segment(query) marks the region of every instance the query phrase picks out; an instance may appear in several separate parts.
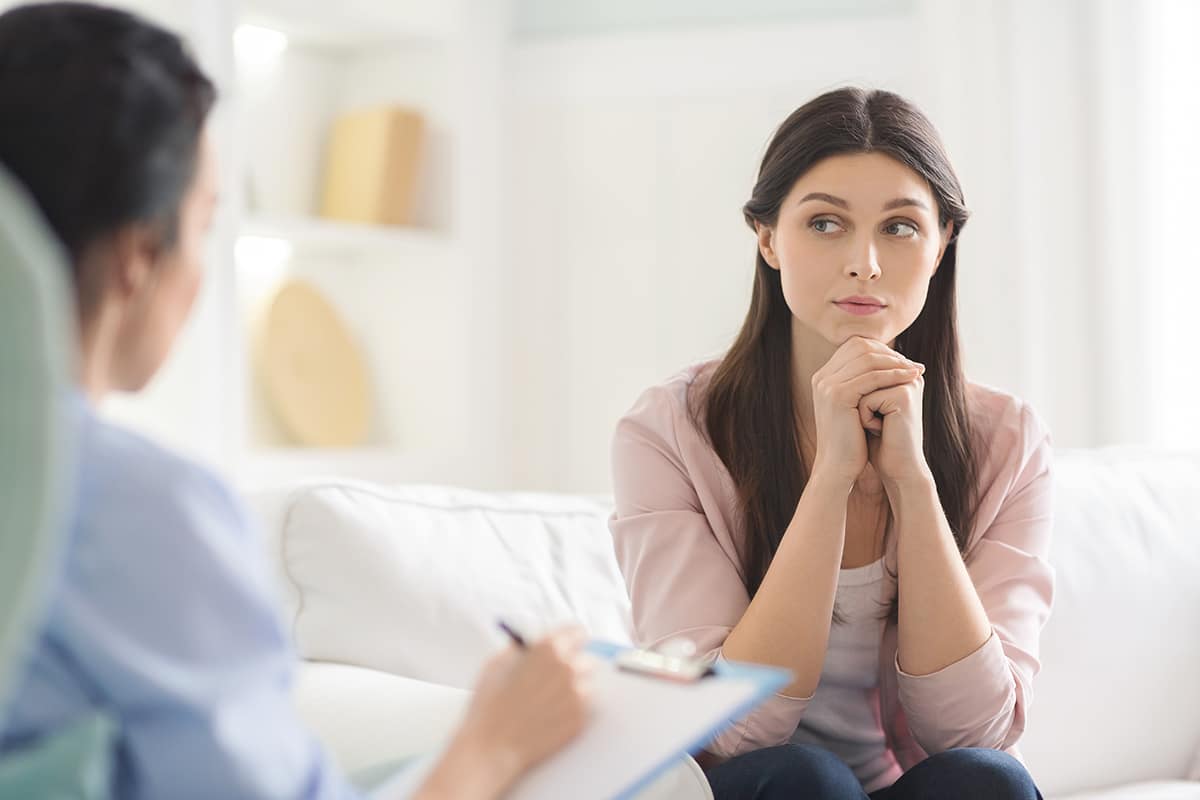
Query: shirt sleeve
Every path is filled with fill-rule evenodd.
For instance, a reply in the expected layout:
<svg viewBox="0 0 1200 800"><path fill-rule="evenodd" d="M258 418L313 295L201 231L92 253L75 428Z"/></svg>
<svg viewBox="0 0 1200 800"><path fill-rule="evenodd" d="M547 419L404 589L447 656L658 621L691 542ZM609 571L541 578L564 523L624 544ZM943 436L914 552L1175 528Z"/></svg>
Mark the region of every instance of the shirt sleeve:
<svg viewBox="0 0 1200 800"><path fill-rule="evenodd" d="M98 704L119 718L118 796L133 798L349 798L357 795L295 713L290 694L295 662L290 640L277 616L264 552L246 513L219 481L198 468L166 465L161 475L138 474L138 465L96 464L79 503L84 517L77 526L50 633ZM96 479L99 469L122 473L119 480Z"/></svg>
<svg viewBox="0 0 1200 800"><path fill-rule="evenodd" d="M616 429L612 452L615 510L610 522L616 555L630 594L636 639L640 646L652 646L675 637L688 637L708 659L721 659L723 642L749 606L749 597L740 576L740 570L717 539L701 505L697 491L680 456L675 433L673 401L666 388L648 390ZM721 733L705 748L725 758L789 740L811 698L794 698L778 694Z"/></svg>
<svg viewBox="0 0 1200 800"><path fill-rule="evenodd" d="M899 698L914 738L928 754L956 747L1008 748L1017 742L1024 729L1032 694L1032 682L1040 666L1038 659L1040 633L1050 615L1055 577L1048 558L1052 529L1052 456L1048 432L1028 407L1022 407L1018 439L1010 454L1014 467L1001 473L1007 484L991 489L1003 492L998 512L966 558L967 569L992 627L992 635L978 650L938 672L921 677L904 673L896 660Z"/></svg>

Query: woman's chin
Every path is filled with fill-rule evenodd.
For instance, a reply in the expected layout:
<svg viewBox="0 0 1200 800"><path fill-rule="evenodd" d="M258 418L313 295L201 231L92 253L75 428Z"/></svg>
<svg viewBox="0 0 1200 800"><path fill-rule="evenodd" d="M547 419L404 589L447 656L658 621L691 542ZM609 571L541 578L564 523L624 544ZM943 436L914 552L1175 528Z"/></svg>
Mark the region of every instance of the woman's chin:
<svg viewBox="0 0 1200 800"><path fill-rule="evenodd" d="M872 324L865 322L838 325L831 336L826 337L835 347L839 347L852 338L859 337L885 342L893 341L896 335L887 326L879 324Z"/></svg>

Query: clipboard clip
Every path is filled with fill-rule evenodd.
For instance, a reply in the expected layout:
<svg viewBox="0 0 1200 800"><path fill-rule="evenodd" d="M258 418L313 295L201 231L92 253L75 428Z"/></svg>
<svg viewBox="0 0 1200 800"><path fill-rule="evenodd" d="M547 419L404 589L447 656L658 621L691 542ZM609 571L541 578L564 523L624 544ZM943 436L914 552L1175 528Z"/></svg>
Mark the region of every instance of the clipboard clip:
<svg viewBox="0 0 1200 800"><path fill-rule="evenodd" d="M614 664L618 669L650 677L683 683L693 683L716 673L711 664L705 660L634 648L618 653L614 658Z"/></svg>

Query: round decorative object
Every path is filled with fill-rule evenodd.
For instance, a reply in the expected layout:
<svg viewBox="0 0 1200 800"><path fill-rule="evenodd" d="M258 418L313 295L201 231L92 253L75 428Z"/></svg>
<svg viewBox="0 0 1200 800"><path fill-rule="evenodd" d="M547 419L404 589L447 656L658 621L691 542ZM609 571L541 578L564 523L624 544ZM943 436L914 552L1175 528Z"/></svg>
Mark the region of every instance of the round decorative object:
<svg viewBox="0 0 1200 800"><path fill-rule="evenodd" d="M290 281L279 290L268 309L263 328L261 350L261 370L269 402L286 431L298 444L315 447L350 447L361 443L367 434L371 414L367 372L362 354L333 307L315 287L302 281Z"/></svg>

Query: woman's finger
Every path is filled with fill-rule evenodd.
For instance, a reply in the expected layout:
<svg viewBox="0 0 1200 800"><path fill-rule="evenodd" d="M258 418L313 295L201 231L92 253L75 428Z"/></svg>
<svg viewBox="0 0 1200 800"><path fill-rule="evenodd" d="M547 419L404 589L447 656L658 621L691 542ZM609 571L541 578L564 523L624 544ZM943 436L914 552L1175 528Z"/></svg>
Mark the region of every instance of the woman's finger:
<svg viewBox="0 0 1200 800"><path fill-rule="evenodd" d="M860 420L864 429L870 433L878 434L882 434L882 418L864 402L860 402L858 409Z"/></svg>
<svg viewBox="0 0 1200 800"><path fill-rule="evenodd" d="M837 371L829 376L828 380L837 383L842 383L869 372L890 369L917 368L918 364L893 351L885 352L871 351L860 355L846 363Z"/></svg>
<svg viewBox="0 0 1200 800"><path fill-rule="evenodd" d="M898 412L904 408L908 390L907 383L915 382L919 377L903 384L887 387L865 394L861 399L859 405L860 420L869 418L879 423L879 429L882 430L882 418Z"/></svg>
<svg viewBox="0 0 1200 800"><path fill-rule="evenodd" d="M849 407L860 407L865 397L879 391L907 384L917 380L922 373L918 368L907 368L878 370L866 373L843 384L837 391L838 401Z"/></svg>
<svg viewBox="0 0 1200 800"><path fill-rule="evenodd" d="M821 369L817 371L817 375L833 375L849 362L863 355L874 352L883 353L893 351L881 342L861 336L856 336L850 338L839 347Z"/></svg>

